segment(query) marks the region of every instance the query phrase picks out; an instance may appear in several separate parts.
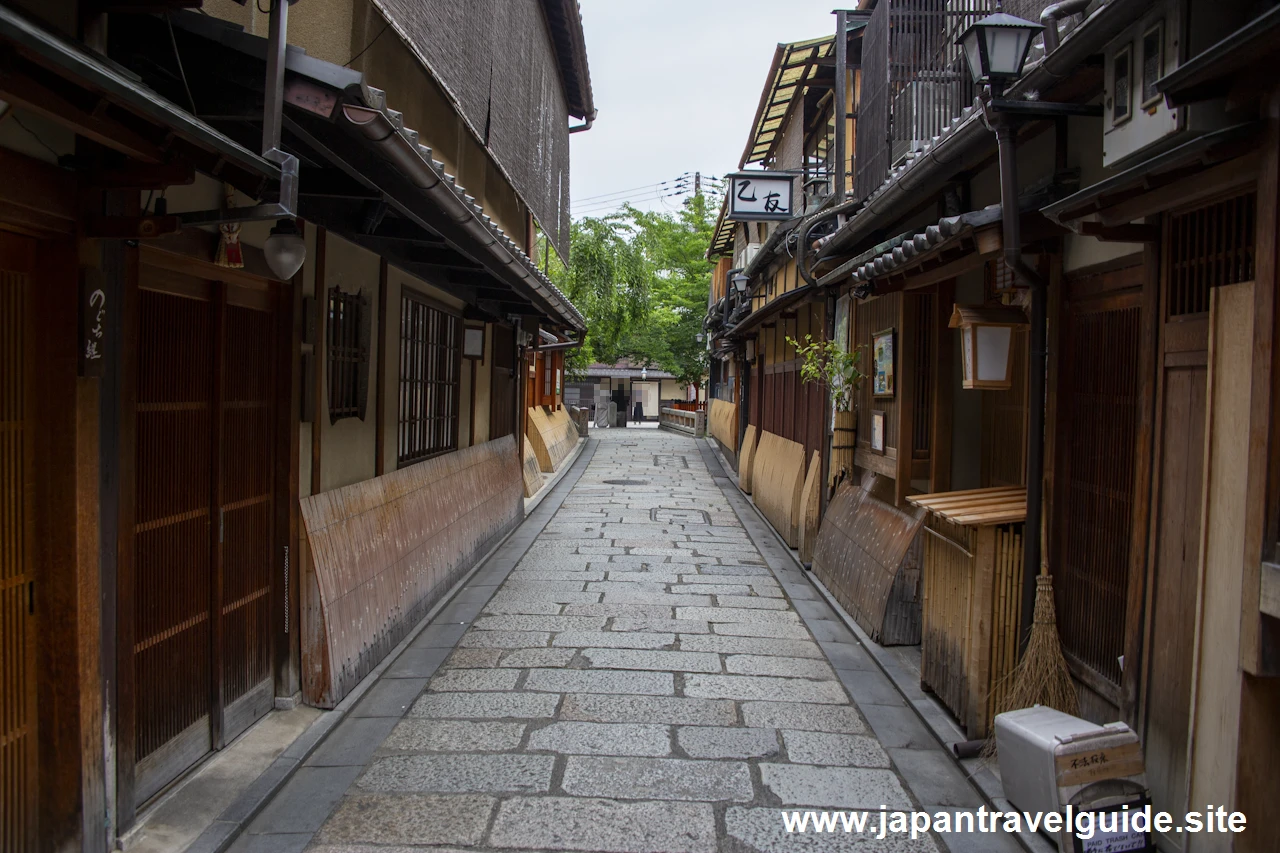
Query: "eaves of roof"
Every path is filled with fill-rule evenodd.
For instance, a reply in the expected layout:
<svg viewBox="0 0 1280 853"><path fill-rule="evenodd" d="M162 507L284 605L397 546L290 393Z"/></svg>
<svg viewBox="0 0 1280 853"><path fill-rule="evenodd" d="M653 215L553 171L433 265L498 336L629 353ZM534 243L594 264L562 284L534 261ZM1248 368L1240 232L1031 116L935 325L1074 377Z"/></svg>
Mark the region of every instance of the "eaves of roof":
<svg viewBox="0 0 1280 853"><path fill-rule="evenodd" d="M406 179L406 185L418 189L527 288L560 315L566 324L582 332L586 328L585 319L572 303L467 192L444 168L444 163L433 159L431 148L420 144L418 131L404 126L403 114L386 106L385 92L367 84L362 73L311 57L294 48L286 54L286 71L337 92L342 101L333 110L333 122L354 132L355 136L379 148L383 155ZM205 16L187 13L172 16L173 24L248 55L265 57L266 40L225 22Z"/></svg>
<svg viewBox="0 0 1280 853"><path fill-rule="evenodd" d="M569 114L575 118L588 119L596 115L580 7L576 0L541 0L556 52Z"/></svg>

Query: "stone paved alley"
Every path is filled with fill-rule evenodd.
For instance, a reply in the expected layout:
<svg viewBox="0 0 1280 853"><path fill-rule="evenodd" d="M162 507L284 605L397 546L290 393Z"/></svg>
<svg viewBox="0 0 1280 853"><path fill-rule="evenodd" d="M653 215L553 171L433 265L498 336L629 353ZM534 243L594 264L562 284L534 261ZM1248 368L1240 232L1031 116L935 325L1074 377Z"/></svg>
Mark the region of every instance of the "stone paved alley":
<svg viewBox="0 0 1280 853"><path fill-rule="evenodd" d="M236 851L355 853L414 849L630 851L825 850L989 850L997 839L926 836L916 840L785 835L781 807L825 807L845 809L975 808L982 800L775 539L767 538L705 441L656 430L595 430L573 469L514 535L398 657L234 844Z"/></svg>

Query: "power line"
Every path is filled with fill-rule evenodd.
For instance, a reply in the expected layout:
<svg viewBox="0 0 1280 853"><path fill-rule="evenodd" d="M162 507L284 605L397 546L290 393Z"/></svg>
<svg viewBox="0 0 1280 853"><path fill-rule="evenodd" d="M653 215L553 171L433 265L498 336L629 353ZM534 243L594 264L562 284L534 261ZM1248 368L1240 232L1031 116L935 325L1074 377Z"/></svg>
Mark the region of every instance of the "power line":
<svg viewBox="0 0 1280 853"><path fill-rule="evenodd" d="M624 195L641 190L658 190L679 182L685 179L685 176L680 176L676 178L652 184L585 197L570 202L580 204Z"/></svg>

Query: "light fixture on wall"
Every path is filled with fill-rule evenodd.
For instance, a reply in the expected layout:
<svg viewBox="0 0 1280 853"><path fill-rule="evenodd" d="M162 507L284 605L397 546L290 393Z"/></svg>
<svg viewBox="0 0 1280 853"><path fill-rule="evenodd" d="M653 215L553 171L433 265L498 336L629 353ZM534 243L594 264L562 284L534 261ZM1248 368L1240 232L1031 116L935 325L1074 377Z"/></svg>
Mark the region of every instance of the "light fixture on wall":
<svg viewBox="0 0 1280 853"><path fill-rule="evenodd" d="M738 273L732 277L731 281L735 289L739 295L743 295L746 293L749 279L744 273Z"/></svg>
<svg viewBox="0 0 1280 853"><path fill-rule="evenodd" d="M642 382L647 380L647 367L642 367L641 370L641 378Z"/></svg>
<svg viewBox="0 0 1280 853"><path fill-rule="evenodd" d="M264 253L268 265L278 280L289 280L295 275L305 261L306 253L305 242L292 219L284 218L277 221L264 244Z"/></svg>
<svg viewBox="0 0 1280 853"><path fill-rule="evenodd" d="M975 82L991 82L1001 86L1003 81L1015 79L1021 75L1033 38L1045 28L1041 25L999 11L972 24L959 38L971 74Z"/></svg>
<svg viewBox="0 0 1280 853"><path fill-rule="evenodd" d="M1005 305L983 306L967 306L955 305L948 327L961 329L962 371L964 389L1007 390L1012 387L1012 362L1010 358L1013 330L1031 325L1021 310Z"/></svg>
<svg viewBox="0 0 1280 853"><path fill-rule="evenodd" d="M695 334L695 339L697 343L702 344L706 341L706 336L704 332L700 332Z"/></svg>

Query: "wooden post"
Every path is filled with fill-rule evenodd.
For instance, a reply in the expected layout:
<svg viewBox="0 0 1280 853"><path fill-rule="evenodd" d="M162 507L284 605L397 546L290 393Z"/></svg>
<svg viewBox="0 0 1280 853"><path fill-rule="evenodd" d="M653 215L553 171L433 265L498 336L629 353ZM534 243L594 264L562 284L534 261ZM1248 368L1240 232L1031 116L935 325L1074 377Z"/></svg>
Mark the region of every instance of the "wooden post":
<svg viewBox="0 0 1280 853"><path fill-rule="evenodd" d="M945 492L951 489L953 395L954 341L948 327L949 319L955 299L955 279L948 279L938 284L935 302L934 341L933 349L935 358L931 431L930 492Z"/></svg>
<svg viewBox="0 0 1280 853"><path fill-rule="evenodd" d="M300 653L298 623L299 534L300 406L302 376L300 368L302 333L304 321L302 305L303 273L300 268L291 283L278 285L276 302L278 368L276 421L279 439L275 468L276 549L280 559L280 571L273 573L273 596L272 619L275 626L275 696L292 698L300 689Z"/></svg>
<svg viewBox="0 0 1280 853"><path fill-rule="evenodd" d="M388 287L388 262L384 256L380 261L378 292L376 357L375 362L376 377L375 386L375 476L381 476L385 470L385 423L387 338L386 331Z"/></svg>
<svg viewBox="0 0 1280 853"><path fill-rule="evenodd" d="M977 526L974 556L970 564L972 568L969 624L971 632L968 639L967 658L965 669L968 677L967 696L966 733L970 739L986 737L988 724L986 702L990 687L993 580L996 555L996 528L991 525Z"/></svg>
<svg viewBox="0 0 1280 853"><path fill-rule="evenodd" d="M906 497L910 490L913 458L914 389L916 381L915 334L917 314L919 310L919 299L904 292L899 302L899 319L894 343L895 351L895 386L898 414L896 474L895 479L895 504L901 508L906 505Z"/></svg>
<svg viewBox="0 0 1280 853"><path fill-rule="evenodd" d="M323 411L327 408L325 391L327 298L325 257L326 251L326 229L319 227L317 231L315 245L316 254L313 295L314 321L314 338L312 358L313 370L313 409L311 449L310 493L314 495L321 491L322 437L322 423Z"/></svg>

